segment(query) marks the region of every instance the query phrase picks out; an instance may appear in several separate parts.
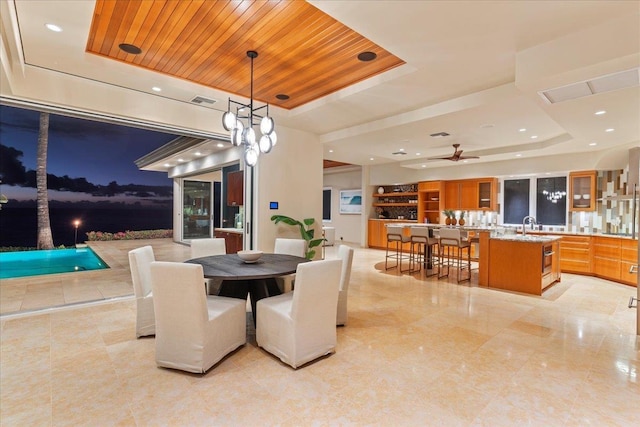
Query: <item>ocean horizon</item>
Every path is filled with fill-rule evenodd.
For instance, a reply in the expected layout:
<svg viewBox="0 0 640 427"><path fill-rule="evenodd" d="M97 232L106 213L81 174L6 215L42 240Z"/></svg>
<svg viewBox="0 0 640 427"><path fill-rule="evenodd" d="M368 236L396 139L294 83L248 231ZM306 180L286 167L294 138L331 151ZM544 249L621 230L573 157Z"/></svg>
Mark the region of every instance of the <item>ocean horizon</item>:
<svg viewBox="0 0 640 427"><path fill-rule="evenodd" d="M114 233L122 231L134 231L160 229L171 229L173 225L173 215L171 207L127 207L113 208L109 207L89 208L81 205L60 207L50 206L50 221L54 245L71 246L75 244L75 228L73 223L76 219L80 221L77 233L77 243L81 243L87 240L86 232L97 231ZM36 247L37 242L37 211L35 207L12 207L7 203L0 211L0 246Z"/></svg>

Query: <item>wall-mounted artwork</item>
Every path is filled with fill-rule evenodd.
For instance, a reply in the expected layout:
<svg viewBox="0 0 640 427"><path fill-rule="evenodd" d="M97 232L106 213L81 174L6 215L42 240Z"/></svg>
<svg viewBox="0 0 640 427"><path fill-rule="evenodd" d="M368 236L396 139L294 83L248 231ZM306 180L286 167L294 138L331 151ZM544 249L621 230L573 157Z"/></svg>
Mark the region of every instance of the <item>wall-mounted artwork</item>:
<svg viewBox="0 0 640 427"><path fill-rule="evenodd" d="M340 203L339 210L340 214L361 214L362 210L362 193L360 189L355 190L344 190L340 191Z"/></svg>

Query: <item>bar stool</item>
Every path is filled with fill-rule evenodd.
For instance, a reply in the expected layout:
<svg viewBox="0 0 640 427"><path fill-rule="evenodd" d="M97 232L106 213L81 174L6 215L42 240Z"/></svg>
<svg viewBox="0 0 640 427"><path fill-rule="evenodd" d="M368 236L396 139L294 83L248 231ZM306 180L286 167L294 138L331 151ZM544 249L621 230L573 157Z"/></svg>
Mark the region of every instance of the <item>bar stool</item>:
<svg viewBox="0 0 640 427"><path fill-rule="evenodd" d="M432 273L426 276L432 276L436 274L439 263L439 259L435 248L438 243L438 239L432 236L434 231L427 227L410 227L410 240L411 244L410 249L410 272L417 272L421 270L421 265L425 265L425 270L429 270L429 266L431 267ZM417 244L417 252L414 250ZM417 263L417 270L415 267Z"/></svg>
<svg viewBox="0 0 640 427"><path fill-rule="evenodd" d="M398 267L401 273L409 270L402 270L402 259L410 259L410 255L403 254L403 244L410 242L410 237L404 235L402 226L387 226L387 241L385 259L385 270ZM396 260L396 264L392 266L388 267L388 261L390 258ZM395 248L391 248L393 253L389 254L390 245L395 244Z"/></svg>
<svg viewBox="0 0 640 427"><path fill-rule="evenodd" d="M442 228L439 231L440 266L441 266L438 278L448 277L450 267L455 266L457 270L457 280L459 284L462 281L470 280L471 273L470 244L468 240L462 239L460 229ZM462 270L465 268L462 263L463 250L467 250L466 267L469 276L465 279L461 279ZM444 263L445 251L447 256L446 269L446 274L442 274L444 269L445 261ZM454 248L457 253L452 262L452 251Z"/></svg>

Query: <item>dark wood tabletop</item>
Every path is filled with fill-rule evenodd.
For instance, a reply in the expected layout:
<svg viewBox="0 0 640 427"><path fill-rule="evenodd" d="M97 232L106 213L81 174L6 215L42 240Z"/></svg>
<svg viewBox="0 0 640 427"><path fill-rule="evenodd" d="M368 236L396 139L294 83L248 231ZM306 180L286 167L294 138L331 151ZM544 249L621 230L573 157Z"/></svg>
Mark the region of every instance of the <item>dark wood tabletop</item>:
<svg viewBox="0 0 640 427"><path fill-rule="evenodd" d="M257 262L253 263L246 263L236 254L227 254L223 255L209 256L187 260L186 263L202 264L204 277L225 280L251 280L271 278L289 274L295 273L299 263L309 262L306 258L289 255L279 254L263 254Z"/></svg>

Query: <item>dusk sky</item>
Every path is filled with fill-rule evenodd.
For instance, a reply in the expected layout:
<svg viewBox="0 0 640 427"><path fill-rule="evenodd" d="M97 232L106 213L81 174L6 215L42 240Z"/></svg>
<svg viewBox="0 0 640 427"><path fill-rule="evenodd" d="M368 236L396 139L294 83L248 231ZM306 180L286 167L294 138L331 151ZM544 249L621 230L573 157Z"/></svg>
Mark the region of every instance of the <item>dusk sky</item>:
<svg viewBox="0 0 640 427"><path fill-rule="evenodd" d="M85 177L90 183L106 185L115 180L119 184L133 184L170 186L171 182L166 173L138 170L133 161L176 138L175 135L80 119L51 114L50 118L48 152L48 173L60 176L67 175L72 178ZM39 121L39 112L0 105L0 141L3 145L14 148L23 152L22 162L26 168L35 170ZM3 193L7 194L8 186L2 185Z"/></svg>

